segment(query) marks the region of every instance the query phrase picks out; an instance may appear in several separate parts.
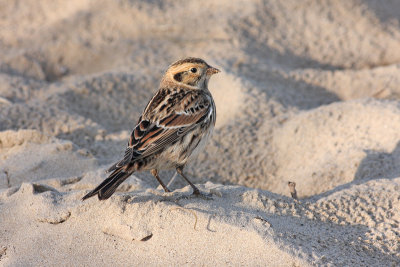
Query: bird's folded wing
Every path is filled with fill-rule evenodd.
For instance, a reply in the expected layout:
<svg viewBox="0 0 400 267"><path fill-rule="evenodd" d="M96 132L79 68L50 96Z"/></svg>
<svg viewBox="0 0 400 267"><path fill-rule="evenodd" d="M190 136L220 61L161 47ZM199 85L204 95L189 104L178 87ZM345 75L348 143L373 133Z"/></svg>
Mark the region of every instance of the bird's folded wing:
<svg viewBox="0 0 400 267"><path fill-rule="evenodd" d="M157 115L154 119L150 118L140 118L139 122L133 131L126 149L124 158L116 164L109 168L109 172L128 164L133 160L138 160L142 158L150 156L164 149L178 140L188 132L189 132L212 113L211 106L206 97L194 101L188 95L189 101L180 102L185 103L184 107L174 106L170 108L171 112L163 114L161 113L156 113Z"/></svg>
<svg viewBox="0 0 400 267"><path fill-rule="evenodd" d="M137 152L141 154L140 158L149 156L162 150L175 142L198 125L201 122L210 115L210 105L203 104L192 107L188 107L188 109L184 111L177 111L173 112L170 115L160 119L153 127L150 131L141 137L139 142L134 148Z"/></svg>

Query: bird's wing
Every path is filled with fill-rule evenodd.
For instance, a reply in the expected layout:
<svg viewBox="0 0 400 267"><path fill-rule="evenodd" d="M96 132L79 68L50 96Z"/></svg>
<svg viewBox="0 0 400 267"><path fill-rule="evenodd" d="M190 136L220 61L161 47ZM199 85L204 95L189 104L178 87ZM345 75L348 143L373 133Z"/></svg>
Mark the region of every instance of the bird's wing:
<svg viewBox="0 0 400 267"><path fill-rule="evenodd" d="M175 142L195 127L202 121L212 114L212 106L209 96L204 93L197 91L187 91L183 92L166 94L160 90L149 103L135 128L132 133L123 159L111 167L108 171L112 171L128 164L133 160L137 160L154 154L162 150L169 145Z"/></svg>

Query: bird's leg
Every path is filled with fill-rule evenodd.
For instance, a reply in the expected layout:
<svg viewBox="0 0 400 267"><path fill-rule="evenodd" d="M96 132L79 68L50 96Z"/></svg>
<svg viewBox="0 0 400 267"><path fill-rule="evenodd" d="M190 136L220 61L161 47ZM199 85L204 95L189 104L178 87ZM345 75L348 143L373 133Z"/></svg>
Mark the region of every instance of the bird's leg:
<svg viewBox="0 0 400 267"><path fill-rule="evenodd" d="M171 192L165 184L163 183L158 174L158 170L157 169L153 169L150 171L151 173L158 181L163 188L165 192Z"/></svg>
<svg viewBox="0 0 400 267"><path fill-rule="evenodd" d="M199 189L183 174L183 166L178 166L176 169L176 170L189 184L192 188L193 190L193 194L196 195L201 195L201 193Z"/></svg>

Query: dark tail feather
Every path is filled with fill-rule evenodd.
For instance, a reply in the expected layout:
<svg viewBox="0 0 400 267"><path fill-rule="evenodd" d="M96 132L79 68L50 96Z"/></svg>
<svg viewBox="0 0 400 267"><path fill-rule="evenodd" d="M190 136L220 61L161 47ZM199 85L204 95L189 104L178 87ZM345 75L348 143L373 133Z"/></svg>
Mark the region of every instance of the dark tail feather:
<svg viewBox="0 0 400 267"><path fill-rule="evenodd" d="M114 193L118 186L128 178L132 173L130 173L126 172L121 169L117 169L119 170L116 170L106 179L99 185L83 197L82 200L84 200L98 194L98 196L99 200L103 200L107 199Z"/></svg>
<svg viewBox="0 0 400 267"><path fill-rule="evenodd" d="M113 165L105 171L105 173L109 173L115 171L117 168L117 164L115 164Z"/></svg>
<svg viewBox="0 0 400 267"><path fill-rule="evenodd" d="M132 173L120 172L119 172L113 180L108 184L99 190L98 196L99 200L104 200L109 198L115 192L119 185L127 179Z"/></svg>

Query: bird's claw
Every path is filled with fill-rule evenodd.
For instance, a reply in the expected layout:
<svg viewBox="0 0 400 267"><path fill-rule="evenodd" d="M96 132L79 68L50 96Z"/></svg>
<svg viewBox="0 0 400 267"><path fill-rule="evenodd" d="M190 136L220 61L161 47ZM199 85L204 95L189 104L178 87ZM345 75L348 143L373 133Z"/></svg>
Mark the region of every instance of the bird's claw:
<svg viewBox="0 0 400 267"><path fill-rule="evenodd" d="M198 197L206 200L213 200L212 195L211 193L203 193L199 190L194 190L192 194L192 196Z"/></svg>

